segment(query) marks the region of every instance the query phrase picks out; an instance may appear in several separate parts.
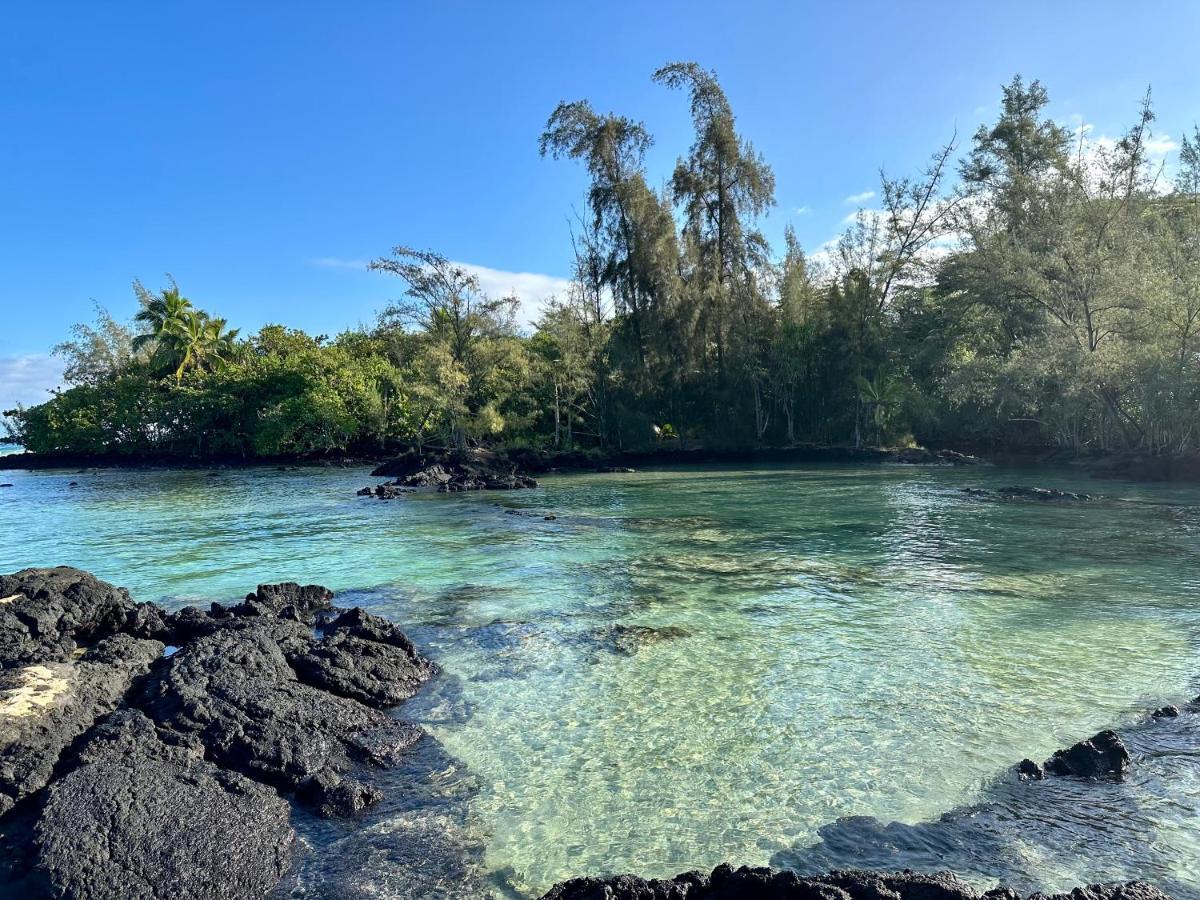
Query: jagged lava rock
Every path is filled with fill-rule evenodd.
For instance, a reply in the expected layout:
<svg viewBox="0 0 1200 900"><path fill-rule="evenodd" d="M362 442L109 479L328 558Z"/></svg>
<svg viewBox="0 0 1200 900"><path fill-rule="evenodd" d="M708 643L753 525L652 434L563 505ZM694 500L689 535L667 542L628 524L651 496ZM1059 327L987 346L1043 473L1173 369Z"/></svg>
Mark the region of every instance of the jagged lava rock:
<svg viewBox="0 0 1200 900"><path fill-rule="evenodd" d="M212 633L195 639L177 652L147 684L142 705L161 727L199 739L213 761L290 791L325 770L340 774L350 769L353 759L365 757L361 742L366 738L397 750L412 745L422 732L355 701L301 682L287 660L288 655L305 655L314 643L307 625L280 619L253 617L236 620Z"/></svg>
<svg viewBox="0 0 1200 900"><path fill-rule="evenodd" d="M32 885L50 896L89 900L226 900L262 896L271 890L290 866L295 835L289 823L289 806L273 790L201 759L198 748L168 746L160 741L152 722L136 711L124 710L100 727L79 755L78 767L50 786L43 813L36 827Z"/></svg>
<svg viewBox="0 0 1200 900"><path fill-rule="evenodd" d="M376 707L394 706L411 697L437 670L435 665L418 654L415 647L398 626L355 607L321 623L323 638L303 651L290 653L288 659L301 680L327 691Z"/></svg>
<svg viewBox="0 0 1200 900"><path fill-rule="evenodd" d="M1053 775L1072 775L1082 777L1099 778L1110 777L1121 778L1128 771L1131 761L1127 750L1119 736L1113 730L1105 730L1068 748L1056 751L1054 755L1044 763L1045 773Z"/></svg>
<svg viewBox="0 0 1200 900"><path fill-rule="evenodd" d="M646 880L635 876L621 875L608 878L580 878L557 884L541 900L1019 900L1019 894L999 887L981 894L948 872L929 875L910 872L889 873L858 871L845 871L816 876L802 876L789 871L721 865L707 875L697 872L686 873L671 879ZM1135 883L1105 886L1096 885L1065 895L1046 896L1036 895L1037 900L1169 900L1166 895L1147 885Z"/></svg>
<svg viewBox="0 0 1200 900"><path fill-rule="evenodd" d="M36 663L67 660L80 644L89 643L122 630L127 617L136 613L136 606L125 591L99 580L90 574L70 567L30 568L8 575L0 575L0 670Z"/></svg>
<svg viewBox="0 0 1200 900"><path fill-rule="evenodd" d="M106 638L84 652L79 661L36 664L0 672L0 816L15 804L47 784L63 750L104 715L116 708L137 677L145 674L153 662L161 657L164 645L156 641L141 640L122 634Z"/></svg>

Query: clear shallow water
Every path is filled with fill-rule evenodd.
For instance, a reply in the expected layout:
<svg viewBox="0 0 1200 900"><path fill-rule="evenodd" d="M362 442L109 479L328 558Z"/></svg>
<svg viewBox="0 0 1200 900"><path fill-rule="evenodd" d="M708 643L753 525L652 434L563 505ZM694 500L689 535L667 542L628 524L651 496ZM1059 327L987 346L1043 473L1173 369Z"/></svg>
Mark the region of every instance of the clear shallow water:
<svg viewBox="0 0 1200 900"><path fill-rule="evenodd" d="M1149 708L1195 695L1200 671L1200 490L1094 482L1061 473L887 467L682 471L552 477L536 492L455 496L420 495L389 503L355 497L366 471L307 469L297 471L2 473L15 487L0 491L0 570L67 562L129 587L136 597L172 604L234 597L265 580L318 581L400 621L448 672L401 711L429 728L469 772L473 787L456 822L481 849L481 864L504 892L527 897L572 874L629 870L658 876L728 860L816 869L840 864L952 866L963 874L1055 889L1117 877L1148 876L1183 897L1200 890L1200 792L1194 718L1131 729L1140 773L1125 786L1010 785L996 778L1023 755L1038 759L1105 726L1133 726ZM1016 483L1080 489L1123 500L1072 506L995 503L964 496L956 488ZM914 826L961 807L941 828L885 832L838 818L863 815ZM371 827L379 842L407 827L408 810L383 810Z"/></svg>

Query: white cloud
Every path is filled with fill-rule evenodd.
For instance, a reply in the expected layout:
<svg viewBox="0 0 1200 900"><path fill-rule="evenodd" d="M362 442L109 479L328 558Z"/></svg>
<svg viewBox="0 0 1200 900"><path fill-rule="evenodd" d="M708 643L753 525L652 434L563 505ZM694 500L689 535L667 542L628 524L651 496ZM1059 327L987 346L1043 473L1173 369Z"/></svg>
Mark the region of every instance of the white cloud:
<svg viewBox="0 0 1200 900"><path fill-rule="evenodd" d="M1148 139L1145 144L1147 153L1152 157L1163 157L1178 148L1178 144L1171 138L1167 135L1153 136Z"/></svg>
<svg viewBox="0 0 1200 900"><path fill-rule="evenodd" d="M494 297L515 296L521 301L516 320L519 326L527 327L539 318L548 300L556 295L565 295L571 284L569 279L539 273L511 272L459 261L455 263L478 278L481 290Z"/></svg>
<svg viewBox="0 0 1200 900"><path fill-rule="evenodd" d="M1098 179L1103 171L1105 160L1117 152L1120 139L1098 132L1094 124L1087 122L1082 115L1074 114L1066 118L1065 125L1073 136L1075 152L1082 162L1086 173L1093 179ZM1170 192L1172 180L1177 170L1177 160L1171 158L1171 154L1179 148L1177 142L1167 134L1148 133L1144 142L1145 160L1155 177L1154 190L1159 193Z"/></svg>
<svg viewBox="0 0 1200 900"><path fill-rule="evenodd" d="M848 196L843 200L843 204L848 205L855 205L863 203L875 196L875 190L870 190Z"/></svg>
<svg viewBox="0 0 1200 900"><path fill-rule="evenodd" d="M311 264L319 268L344 269L366 271L369 264L367 260L345 259L337 257L318 257L310 260Z"/></svg>
<svg viewBox="0 0 1200 900"><path fill-rule="evenodd" d="M812 212L811 207L807 206L802 206L793 208L793 215L806 215Z"/></svg>
<svg viewBox="0 0 1200 900"><path fill-rule="evenodd" d="M21 356L0 358L0 411L13 408L18 404L32 405L44 402L50 398L49 391L61 385L63 368L60 360L46 354L30 354Z"/></svg>
<svg viewBox="0 0 1200 900"><path fill-rule="evenodd" d="M506 271L461 261L451 260L454 264L461 267L478 279L483 292L494 297L516 296L520 301L517 316L517 325L522 328L530 327L540 316L548 300L557 295L565 294L571 284L570 279L539 273ZM326 256L310 259L309 263L314 266L327 269L368 271L369 262L365 260Z"/></svg>

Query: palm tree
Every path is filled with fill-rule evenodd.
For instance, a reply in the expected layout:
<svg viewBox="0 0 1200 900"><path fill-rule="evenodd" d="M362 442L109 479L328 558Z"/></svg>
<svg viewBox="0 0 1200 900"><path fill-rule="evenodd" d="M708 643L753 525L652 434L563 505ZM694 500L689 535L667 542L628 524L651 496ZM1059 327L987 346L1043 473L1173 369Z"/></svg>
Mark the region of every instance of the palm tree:
<svg viewBox="0 0 1200 900"><path fill-rule="evenodd" d="M226 365L235 351L238 329L226 330L227 319L210 317L200 310L189 310L172 327L171 338L179 352L178 363L175 372L177 382L181 381L184 373L189 367L216 371Z"/></svg>
<svg viewBox="0 0 1200 900"><path fill-rule="evenodd" d="M901 405L906 394L904 385L900 379L890 374L885 366L880 366L870 381L861 375L856 376L856 383L858 387L860 401L871 410L872 419L876 440L883 440L892 411Z"/></svg>
<svg viewBox="0 0 1200 900"><path fill-rule="evenodd" d="M135 352L151 347L151 359L160 369L169 371L176 368L181 358L180 336L186 319L195 313L191 301L181 295L178 287L173 283L156 295L151 294L135 282L135 287L143 306L135 316L135 320L147 330L133 338L132 347Z"/></svg>
<svg viewBox="0 0 1200 900"><path fill-rule="evenodd" d="M211 366L213 371L219 371L227 366L237 351L236 340L240 329L226 329L227 319L219 317L206 317L205 329L206 337L204 360Z"/></svg>
<svg viewBox="0 0 1200 900"><path fill-rule="evenodd" d="M182 296L173 279L169 287L154 295L135 282L135 288L143 306L134 318L146 329L133 340L133 350L151 349L151 361L160 372L174 372L177 383L190 367L216 371L226 365L236 351L237 329L227 330L227 319L212 316L194 307L190 300Z"/></svg>

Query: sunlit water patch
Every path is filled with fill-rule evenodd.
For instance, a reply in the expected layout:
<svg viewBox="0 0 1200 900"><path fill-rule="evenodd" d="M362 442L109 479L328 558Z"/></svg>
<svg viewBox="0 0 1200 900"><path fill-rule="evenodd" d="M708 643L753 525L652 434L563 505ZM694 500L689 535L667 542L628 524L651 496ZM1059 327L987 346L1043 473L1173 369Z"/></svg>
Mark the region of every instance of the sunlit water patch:
<svg viewBox="0 0 1200 900"><path fill-rule="evenodd" d="M996 778L1022 756L1039 758L1100 728L1135 724L1149 708L1194 695L1200 666L1198 490L1098 483L1063 474L887 467L687 471L551 477L539 491L378 501L353 496L368 479L364 470L4 473L15 486L0 494L0 570L68 562L130 587L135 597L172 603L231 598L266 580L318 581L399 621L447 672L401 711L434 733L472 788L448 813L434 804L377 811L366 833L380 860L389 840L448 814L476 868L503 894L533 897L563 876L628 870L659 876L723 861L796 865L853 864L847 846L859 847L868 863L927 866L938 856L984 884L999 877L1055 889L1098 878L1150 876L1180 892L1200 889L1195 750L1144 747L1148 761L1126 786L1011 785ZM1025 828L988 827L968 833L980 853L948 853L964 831L906 832L891 845L855 816L914 825L981 804L992 812L970 821L1001 822L1030 809ZM1112 500L1068 505L995 502L963 495L958 488L1016 483L1101 492ZM372 888L379 896L401 896L410 863L399 850ZM1105 849L1077 828L1092 820L1127 832ZM318 876L309 864L293 887L299 895ZM1132 850L1148 840L1162 852Z"/></svg>

